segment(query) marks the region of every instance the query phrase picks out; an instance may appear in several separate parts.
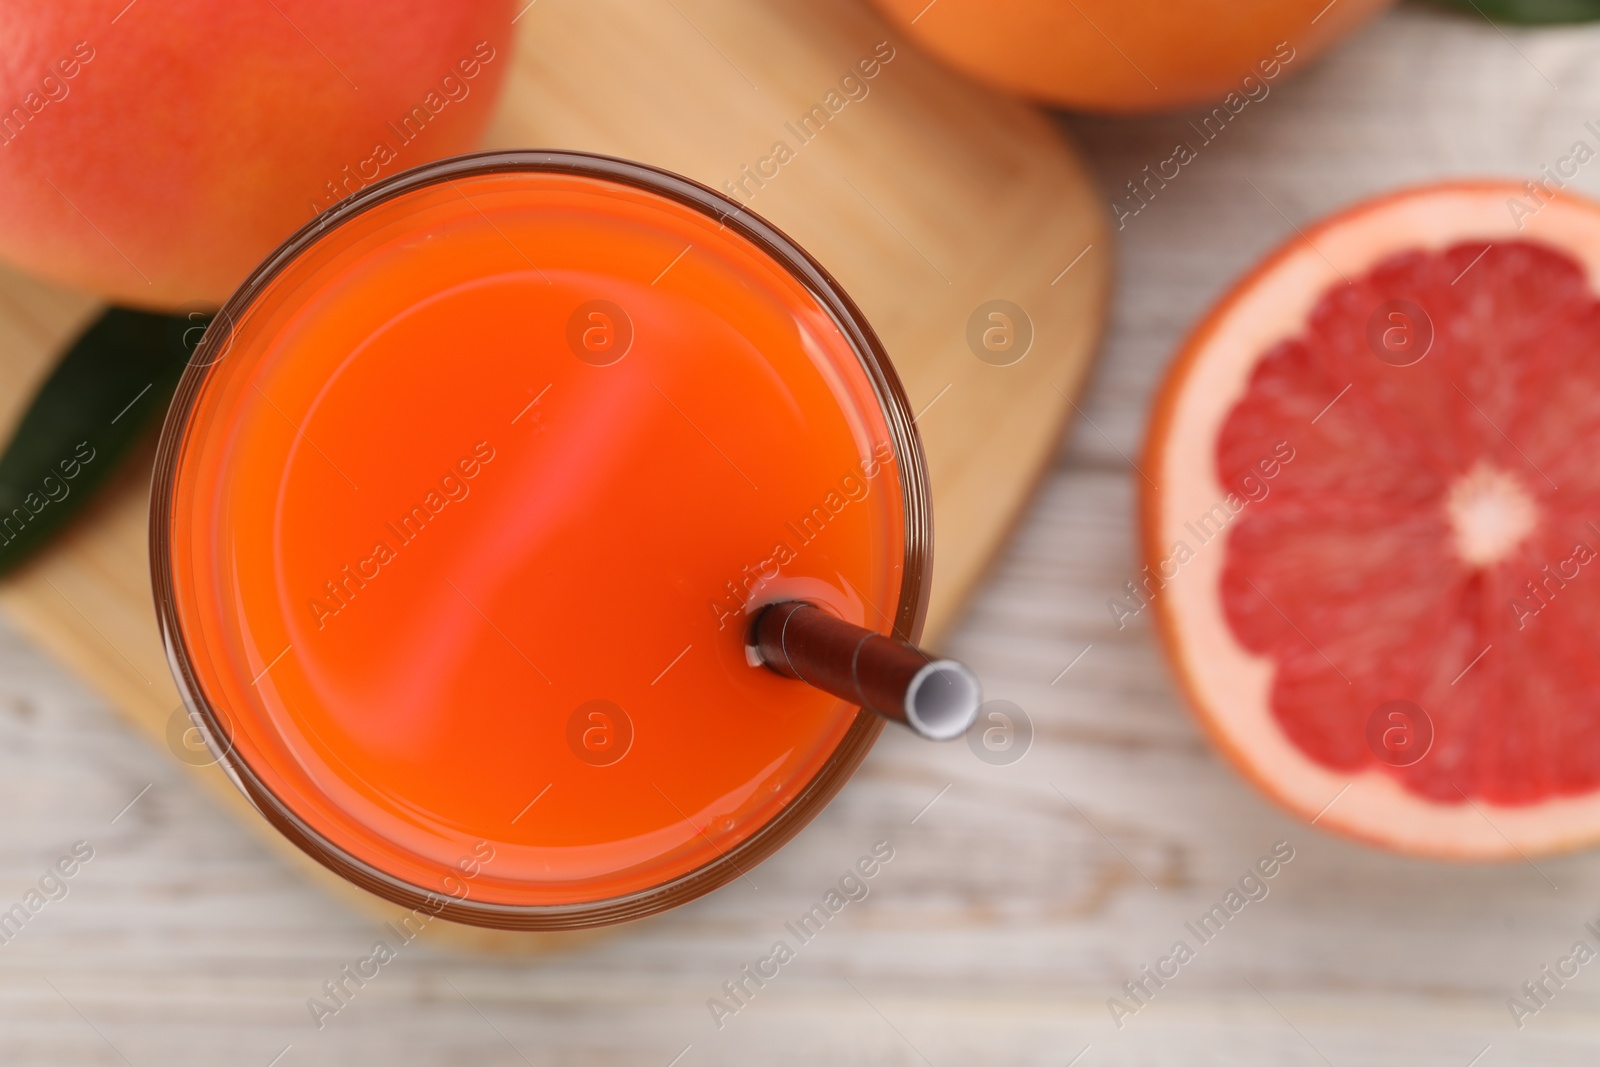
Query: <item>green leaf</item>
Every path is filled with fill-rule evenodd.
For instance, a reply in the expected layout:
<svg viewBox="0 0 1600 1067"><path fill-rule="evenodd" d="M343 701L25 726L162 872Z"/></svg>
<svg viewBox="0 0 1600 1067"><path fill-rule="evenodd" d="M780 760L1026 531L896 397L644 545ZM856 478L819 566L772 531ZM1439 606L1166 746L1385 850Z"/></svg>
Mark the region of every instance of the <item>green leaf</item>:
<svg viewBox="0 0 1600 1067"><path fill-rule="evenodd" d="M39 389L0 460L0 575L12 571L46 543L91 501L150 428L165 414L180 376L210 317L196 313L184 317L110 307L70 346L59 365Z"/></svg>
<svg viewBox="0 0 1600 1067"><path fill-rule="evenodd" d="M1600 0L1442 0L1451 6L1481 14L1497 21L1525 24L1549 24L1582 22L1600 19Z"/></svg>

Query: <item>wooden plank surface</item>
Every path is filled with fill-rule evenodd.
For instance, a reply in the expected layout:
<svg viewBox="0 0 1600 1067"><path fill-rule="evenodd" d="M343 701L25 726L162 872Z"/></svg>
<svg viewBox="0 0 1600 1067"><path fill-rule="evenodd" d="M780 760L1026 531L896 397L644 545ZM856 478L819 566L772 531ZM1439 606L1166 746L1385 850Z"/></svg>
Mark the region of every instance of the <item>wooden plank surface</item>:
<svg viewBox="0 0 1600 1067"><path fill-rule="evenodd" d="M539 958L489 957L418 942L317 1031L304 1000L370 948L379 924L328 900L219 810L189 772L141 742L98 698L11 633L0 637L0 906L18 899L74 840L93 841L96 857L21 935L0 947L0 1062L59 1065L324 1064L625 1065L711 1064L1038 1065L1235 1064L1433 1066L1592 1065L1600 1051L1600 973L1589 965L1519 1032L1504 1002L1581 938L1600 913L1600 857L1593 853L1498 867L1448 867L1379 854L1282 818L1217 760L1179 704L1144 624L1116 631L1104 602L1133 572L1134 456L1151 392L1178 337L1236 273L1311 217L1392 184L1466 172L1528 175L1567 152L1600 107L1600 35L1593 30L1521 32L1424 8L1402 8L1251 110L1119 235L1120 283L1109 342L1075 428L1016 534L946 644L978 666L992 695L1024 706L1037 728L1031 751L1013 766L987 766L960 745L938 748L888 734L855 780L814 825L743 883L604 940ZM1119 1031L1105 1004L1278 839L1297 849L1263 901L1251 905ZM897 850L862 901L849 905L719 1032L705 1006L877 839ZM1109 192L1185 137L1183 118L1069 121ZM1600 193L1600 170L1583 171L1579 187Z"/></svg>

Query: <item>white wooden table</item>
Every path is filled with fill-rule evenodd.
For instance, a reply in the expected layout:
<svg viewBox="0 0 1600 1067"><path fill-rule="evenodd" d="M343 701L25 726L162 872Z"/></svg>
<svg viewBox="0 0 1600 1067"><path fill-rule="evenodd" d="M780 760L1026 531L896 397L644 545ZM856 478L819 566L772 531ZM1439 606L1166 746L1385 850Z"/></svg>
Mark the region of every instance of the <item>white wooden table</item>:
<svg viewBox="0 0 1600 1067"><path fill-rule="evenodd" d="M1133 572L1133 474L1148 399L1180 334L1234 276L1303 221L1385 187L1449 174L1533 174L1563 154L1600 112L1600 29L1521 32L1421 8L1403 8L1246 112L1123 231L1113 329L1079 422L1022 526L949 644L983 674L990 694L1025 707L1037 729L1031 751L1013 766L987 766L960 744L937 748L891 731L849 788L803 835L744 881L654 921L549 956L488 958L420 940L316 1030L305 1000L371 949L377 925L309 885L217 809L175 761L150 749L81 686L9 632L0 630L0 911L21 898L76 840L91 842L95 856L0 953L0 1063L17 1064L239 1065L366 1064L1069 1064L1309 1064L1592 1064L1600 1053L1600 966L1589 966L1519 1033L1504 1002L1600 919L1600 854L1492 868L1454 868L1392 857L1332 838L1278 814L1216 759L1182 708L1143 622L1116 632L1104 602ZM705 1005L878 839L896 849L865 900L852 904L719 1031ZM1297 850L1263 901L1250 905L1119 1031L1105 1005L1279 839ZM1185 129L1182 116L1130 121L1068 119L1109 191L1168 154ZM1600 166L1577 181L1600 193Z"/></svg>

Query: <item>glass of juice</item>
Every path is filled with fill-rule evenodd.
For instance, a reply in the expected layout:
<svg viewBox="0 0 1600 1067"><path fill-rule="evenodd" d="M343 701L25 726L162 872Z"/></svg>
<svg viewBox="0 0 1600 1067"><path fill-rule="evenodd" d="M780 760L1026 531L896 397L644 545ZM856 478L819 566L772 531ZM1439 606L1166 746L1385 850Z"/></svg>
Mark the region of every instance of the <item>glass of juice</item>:
<svg viewBox="0 0 1600 1067"><path fill-rule="evenodd" d="M512 929L568 929L632 919L682 903L740 876L799 831L838 791L871 747L883 720L848 700L757 668L750 623L762 606L799 600L874 633L915 641L928 587L931 526L924 462L906 399L880 343L856 306L819 265L774 227L707 188L653 167L579 152L484 153L430 164L363 191L317 217L264 262L218 314L187 370L161 437L151 521L153 583L168 656L188 707L232 780L276 828L321 863L381 897L455 921Z"/></svg>

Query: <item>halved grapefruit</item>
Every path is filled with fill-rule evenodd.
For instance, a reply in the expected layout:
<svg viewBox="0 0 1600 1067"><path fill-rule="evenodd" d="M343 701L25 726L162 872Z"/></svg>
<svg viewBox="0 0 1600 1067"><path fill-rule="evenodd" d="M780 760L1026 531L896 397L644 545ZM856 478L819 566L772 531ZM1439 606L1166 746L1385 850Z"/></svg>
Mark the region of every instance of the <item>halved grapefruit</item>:
<svg viewBox="0 0 1600 1067"><path fill-rule="evenodd" d="M1570 849L1600 842L1600 204L1528 184L1484 180L1410 189L1358 205L1301 232L1248 274L1196 328L1177 355L1151 419L1142 507L1145 572L1115 614L1152 604L1177 678L1210 736L1245 774L1285 807L1320 826L1408 853L1455 859L1502 859Z"/></svg>

